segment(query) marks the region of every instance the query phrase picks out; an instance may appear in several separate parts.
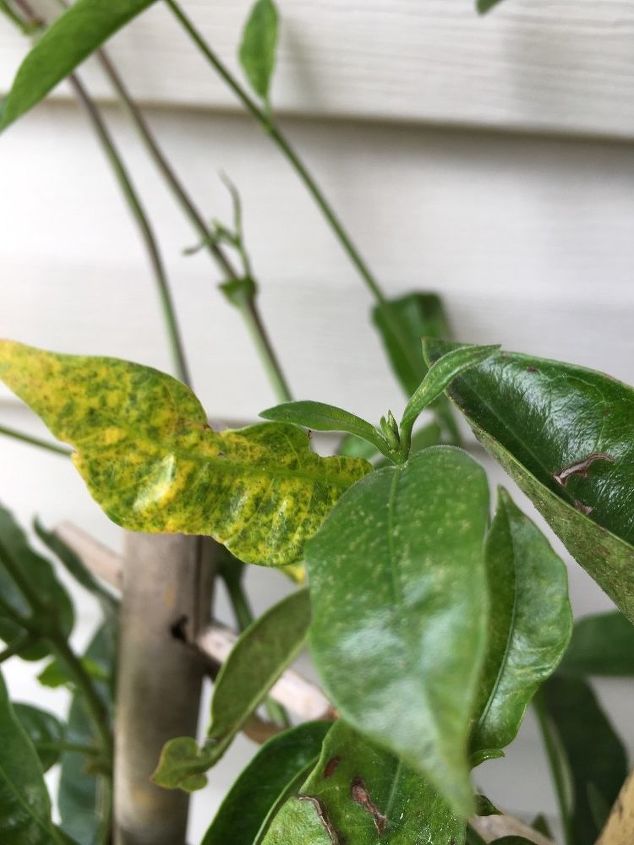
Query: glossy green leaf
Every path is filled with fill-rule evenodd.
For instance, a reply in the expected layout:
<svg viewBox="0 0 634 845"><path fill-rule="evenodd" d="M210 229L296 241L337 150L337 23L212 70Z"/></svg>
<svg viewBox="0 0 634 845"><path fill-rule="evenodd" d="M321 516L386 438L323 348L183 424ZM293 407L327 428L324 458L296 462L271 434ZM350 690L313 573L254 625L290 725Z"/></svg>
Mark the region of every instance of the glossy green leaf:
<svg viewBox="0 0 634 845"><path fill-rule="evenodd" d="M570 675L582 676L634 677L634 627L619 611L613 611L582 618L575 623L571 641L558 672Z"/></svg>
<svg viewBox="0 0 634 845"><path fill-rule="evenodd" d="M282 565L301 559L304 541L313 534L344 490L371 469L364 461L338 457L322 458L311 451L307 434L294 426L268 422L237 431L214 432L209 426L204 410L192 392L183 383L154 369L114 359L59 355L0 340L0 378L41 416L54 434L77 449L73 459L95 499L115 522L132 531L211 535L246 562Z"/></svg>
<svg viewBox="0 0 634 845"><path fill-rule="evenodd" d="M311 630L312 651L321 677L334 706L349 723L399 756L426 776L459 813L468 813L473 805L466 758L466 745L485 646L487 595L483 548L488 516L488 491L485 473L467 454L452 447L432 447L412 457L406 464L377 470L346 493L306 549L314 621Z"/></svg>
<svg viewBox="0 0 634 845"><path fill-rule="evenodd" d="M604 374L571 365L518 354L500 353L455 379L448 391L484 445L526 493L578 561L630 619L634 621L634 418L634 390ZM427 344L427 354L433 362L453 346L435 341Z"/></svg>
<svg viewBox="0 0 634 845"><path fill-rule="evenodd" d="M193 791L204 787L207 781L205 772L220 759L248 718L256 709L285 668L296 658L305 641L310 621L310 602L307 589L303 589L292 594L277 604L245 630L236 643L216 680L211 707L211 723L204 746L200 747L192 737L178 737L166 743L153 779L159 786Z"/></svg>
<svg viewBox="0 0 634 845"><path fill-rule="evenodd" d="M402 420L402 425L413 423L423 411L443 393L454 379L462 373L488 358L500 348L496 345L484 346L465 345L452 350L437 360L429 369L421 383L411 397L405 409Z"/></svg>
<svg viewBox="0 0 634 845"><path fill-rule="evenodd" d="M50 713L28 704L16 703L12 706L19 722L29 737L38 756L44 773L58 761L61 751L59 745L64 739L65 733L64 727L56 716Z"/></svg>
<svg viewBox="0 0 634 845"><path fill-rule="evenodd" d="M3 677L0 672L0 796L0 842L4 845L49 845L63 841L60 835L54 830L51 819L51 804L44 780L42 767L36 752L11 703Z"/></svg>
<svg viewBox="0 0 634 845"><path fill-rule="evenodd" d="M313 722L304 724L275 736L262 747L243 771L226 796L215 818L200 845L259 845L265 833L268 820L287 797L292 789L300 786L317 762L320 754L323 740L331 726L329 722Z"/></svg>
<svg viewBox="0 0 634 845"><path fill-rule="evenodd" d="M0 110L0 132L7 127L44 98L49 92L113 34L149 6L153 0L92 0L76 0L76 2L49 27L35 44L19 68L9 93Z"/></svg>
<svg viewBox="0 0 634 845"><path fill-rule="evenodd" d="M117 612L118 601L95 577L78 556L59 536L45 528L36 517L33 524L33 528L39 538L64 566L74 579L85 589L97 598L105 615L109 615Z"/></svg>
<svg viewBox="0 0 634 845"><path fill-rule="evenodd" d="M515 505L506 491L500 488L497 511L487 539L486 553L490 606L487 654L481 679L480 696L475 712L479 716L472 737L472 750L504 748L515 738L530 700L541 684L552 674L563 655L571 635L572 617L568 596L568 582L565 564L555 553L542 533Z"/></svg>
<svg viewBox="0 0 634 845"><path fill-rule="evenodd" d="M387 453L389 449L388 444L378 431L369 423L363 419L343 409L323 403L311 401L296 401L278 405L263 412L259 415L265 419L278 422L290 423L318 431L335 431L346 432L373 444L380 452Z"/></svg>
<svg viewBox="0 0 634 845"><path fill-rule="evenodd" d="M392 756L357 733L341 720L334 724L326 738L318 764L301 788L298 796L290 799L274 819L263 845L331 845L345 842L354 845L411 845L418 842L439 845L463 845L466 825L454 816L447 805L421 776Z"/></svg>
<svg viewBox="0 0 634 845"><path fill-rule="evenodd" d="M44 637L53 628L59 631L67 639L74 626L74 615L72 603L65 589L56 577L52 565L32 549L24 532L7 509L0 505L0 639L9 645L26 632L21 620L37 633L35 643L20 653L22 659L36 660L50 654L50 645ZM36 595L38 603L36 608L32 606L25 590Z"/></svg>
<svg viewBox="0 0 634 845"><path fill-rule="evenodd" d="M105 841L103 828L105 824L103 809L111 799L109 782L106 777L94 771L90 757L77 752L64 752L61 758L61 772L58 796L58 802L62 830L80 845L100 845ZM85 657L100 666L104 675L108 675L108 682L97 682L96 689L111 712L113 705L114 681L116 653L116 626L110 619L99 628L88 646ZM67 728L67 740L78 745L97 746L99 741L81 693L77 692L73 697L69 712Z"/></svg>
<svg viewBox="0 0 634 845"><path fill-rule="evenodd" d="M615 801L628 772L625 750L589 684L585 680L554 675L543 687L538 696L537 703L542 712L546 727L564 759L562 764L572 773L572 802L566 813L570 821L571 840L577 845L593 845L601 830L603 819L597 817L596 811L599 803L609 809Z"/></svg>
<svg viewBox="0 0 634 845"><path fill-rule="evenodd" d="M278 12L273 0L256 0L244 29L239 54L240 62L253 89L262 99L268 101L271 82L275 66L278 35Z"/></svg>

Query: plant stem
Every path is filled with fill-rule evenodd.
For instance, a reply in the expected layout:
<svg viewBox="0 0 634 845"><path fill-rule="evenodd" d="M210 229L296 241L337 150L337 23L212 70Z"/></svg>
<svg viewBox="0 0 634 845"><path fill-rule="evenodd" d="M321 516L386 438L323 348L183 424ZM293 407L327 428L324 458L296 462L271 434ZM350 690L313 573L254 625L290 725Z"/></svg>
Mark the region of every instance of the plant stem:
<svg viewBox="0 0 634 845"><path fill-rule="evenodd" d="M562 752L558 747L558 740L550 722L541 691L538 691L533 700L533 705L541 732L545 750L557 798L564 836L565 845L574 845L574 841L572 829L572 820L570 814L570 791L568 787L570 778L567 772Z"/></svg>
<svg viewBox="0 0 634 845"><path fill-rule="evenodd" d="M122 78L104 50L98 50L96 55L103 69L120 99L160 173L211 256L227 279L236 280L240 278L240 274L225 251L213 238L212 233L204 218L185 189L182 183L160 147L140 110L130 94ZM255 301L252 297L248 304L238 306L249 331L255 341L258 352L277 397L282 401L288 401L290 394L280 363L275 354Z"/></svg>
<svg viewBox="0 0 634 845"><path fill-rule="evenodd" d="M81 692L99 734L104 751L109 759L112 759L113 745L109 714L92 681L81 661L74 653L65 639L60 635L55 634L49 637L49 641L56 656L65 667L68 673L73 680L77 689Z"/></svg>
<svg viewBox="0 0 634 845"><path fill-rule="evenodd" d="M378 304L383 307L386 321L394 337L395 342L400 346L404 355L413 367L418 368L418 363L407 343L402 337L400 326L393 314L389 303L376 278L365 261L310 171L277 124L273 121L270 110L261 108L232 74L206 41L176 0L165 0L166 4L185 31L215 70L240 101L246 109L270 137L295 170L331 227L340 244Z"/></svg>
<svg viewBox="0 0 634 845"><path fill-rule="evenodd" d="M220 569L219 573L225 585L229 599L236 621L238 629L242 634L254 621L254 615L242 582L241 573L226 571L226 568L232 566L232 561L228 559ZM288 714L283 706L268 696L263 703L270 719L277 725L285 728L290 727L291 723Z"/></svg>
<svg viewBox="0 0 634 845"><path fill-rule="evenodd" d="M28 619L20 616L11 608L9 613L10 617L16 620L25 631L34 637L48 641L53 651L84 696L86 704L102 741L104 750L111 758L112 752L112 739L108 713L89 676L81 662L70 647L63 633L56 625L51 625L47 620L46 629L42 626L38 627L36 620L45 618L50 609L41 599L36 589L0 542L0 561L28 603L32 615ZM0 606L4 603L0 596Z"/></svg>
<svg viewBox="0 0 634 845"><path fill-rule="evenodd" d="M86 112L100 142L124 197L137 224L153 270L174 366L179 378L186 384L191 384L191 380L179 327L163 261L154 232L150 224L147 214L115 143L98 109L76 74L70 74L69 81L76 96Z"/></svg>
<svg viewBox="0 0 634 845"><path fill-rule="evenodd" d="M25 631L18 635L13 642L8 645L0 654L0 664L12 657L18 655L34 641L34 639L30 632Z"/></svg>
<svg viewBox="0 0 634 845"><path fill-rule="evenodd" d="M262 321L261 316L252 296L241 309L242 316L248 331L257 350L267 375L279 402L287 402L292 401L292 394Z"/></svg>
<svg viewBox="0 0 634 845"><path fill-rule="evenodd" d="M38 438L8 427L0 425L0 434L4 435L28 444L33 445L45 450L68 457L72 454L71 450L63 446Z"/></svg>

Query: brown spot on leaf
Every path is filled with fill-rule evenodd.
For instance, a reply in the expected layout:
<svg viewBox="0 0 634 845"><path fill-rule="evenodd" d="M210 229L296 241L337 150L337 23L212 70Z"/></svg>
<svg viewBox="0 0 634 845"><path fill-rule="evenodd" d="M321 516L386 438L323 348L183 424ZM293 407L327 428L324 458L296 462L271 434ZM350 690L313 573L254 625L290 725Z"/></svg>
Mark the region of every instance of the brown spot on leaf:
<svg viewBox="0 0 634 845"><path fill-rule="evenodd" d="M593 511L593 507L588 505L577 499L574 499L574 507L579 511L585 515L589 516Z"/></svg>
<svg viewBox="0 0 634 845"><path fill-rule="evenodd" d="M313 805L319 818L320 822L330 838L332 845L344 845L344 841L330 820L327 810L323 802L318 798L314 796L300 795L297 797L301 801L308 801Z"/></svg>
<svg viewBox="0 0 634 845"><path fill-rule="evenodd" d="M324 778L328 779L333 776L341 761L341 757L337 756L333 756L327 763L324 769Z"/></svg>
<svg viewBox="0 0 634 845"><path fill-rule="evenodd" d="M357 777L352 781L351 788L351 794L353 801L363 808L367 812L372 816L377 832L381 835L385 832L388 821L387 817L383 814L373 802L364 782L361 777Z"/></svg>
<svg viewBox="0 0 634 845"><path fill-rule="evenodd" d="M527 372L533 373L537 373L538 371L537 367L531 366L527 366L526 369Z"/></svg>
<svg viewBox="0 0 634 845"><path fill-rule="evenodd" d="M606 461L614 463L614 458L605 453L599 452L594 452L583 459L573 463L563 468L558 472L553 475L553 478L560 486L565 487L569 479L574 476L587 477L590 468L596 461Z"/></svg>

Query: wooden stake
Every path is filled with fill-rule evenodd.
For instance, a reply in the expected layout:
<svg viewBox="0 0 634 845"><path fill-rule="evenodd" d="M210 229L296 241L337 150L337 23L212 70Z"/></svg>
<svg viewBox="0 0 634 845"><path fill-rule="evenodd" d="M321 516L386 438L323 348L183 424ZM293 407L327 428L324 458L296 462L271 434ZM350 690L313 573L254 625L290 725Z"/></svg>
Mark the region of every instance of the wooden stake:
<svg viewBox="0 0 634 845"><path fill-rule="evenodd" d="M120 619L115 744L114 791L115 845L184 845L188 818L188 796L180 790L162 790L150 781L164 743L177 736L196 736L201 688L205 669L204 660L184 640L193 641L207 623L210 609L215 543L207 539L174 535L127 534L123 570L123 592Z"/></svg>

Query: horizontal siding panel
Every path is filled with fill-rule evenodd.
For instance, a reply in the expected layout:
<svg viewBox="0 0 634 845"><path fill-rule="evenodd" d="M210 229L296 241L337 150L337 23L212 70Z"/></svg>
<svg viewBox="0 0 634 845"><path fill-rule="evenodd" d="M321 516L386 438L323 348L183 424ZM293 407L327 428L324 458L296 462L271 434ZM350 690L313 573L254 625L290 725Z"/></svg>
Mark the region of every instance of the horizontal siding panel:
<svg viewBox="0 0 634 845"><path fill-rule="evenodd" d="M279 0L284 22L274 100L282 111L295 114L486 126L538 131L587 133L627 138L634 137L634 4L619 0L508 0L484 19L474 13L474 0ZM190 44L166 8L159 3L112 41L112 52L138 98L146 101L226 110L237 105ZM183 4L220 55L235 69L236 44L251 0L182 0ZM24 49L23 40L0 20L0 89L6 89ZM90 83L100 96L109 96L108 88L96 69L89 69Z"/></svg>
<svg viewBox="0 0 634 845"><path fill-rule="evenodd" d="M634 287L630 279L634 258L634 149L619 145L459 133L415 127L405 128L293 121L288 128L389 294L424 288L444 291L457 337L473 342L500 342L510 348L595 366L634 384ZM153 283L139 240L99 150L82 116L69 106L48 105L1 138L0 275L2 280L0 334L62 351L117 355L167 368L169 364ZM147 116L207 216L229 218L228 200L217 171L225 170L242 191L248 245L262 288L260 303L297 395L342 404L372 418L402 406L368 317L370 297L286 161L245 118L159 111ZM191 350L196 385L211 415L246 420L274 401L239 317L217 291L218 272L204 253L184 258L182 249L196 240L157 177L132 132L118 116L111 122L160 231L172 284Z"/></svg>

